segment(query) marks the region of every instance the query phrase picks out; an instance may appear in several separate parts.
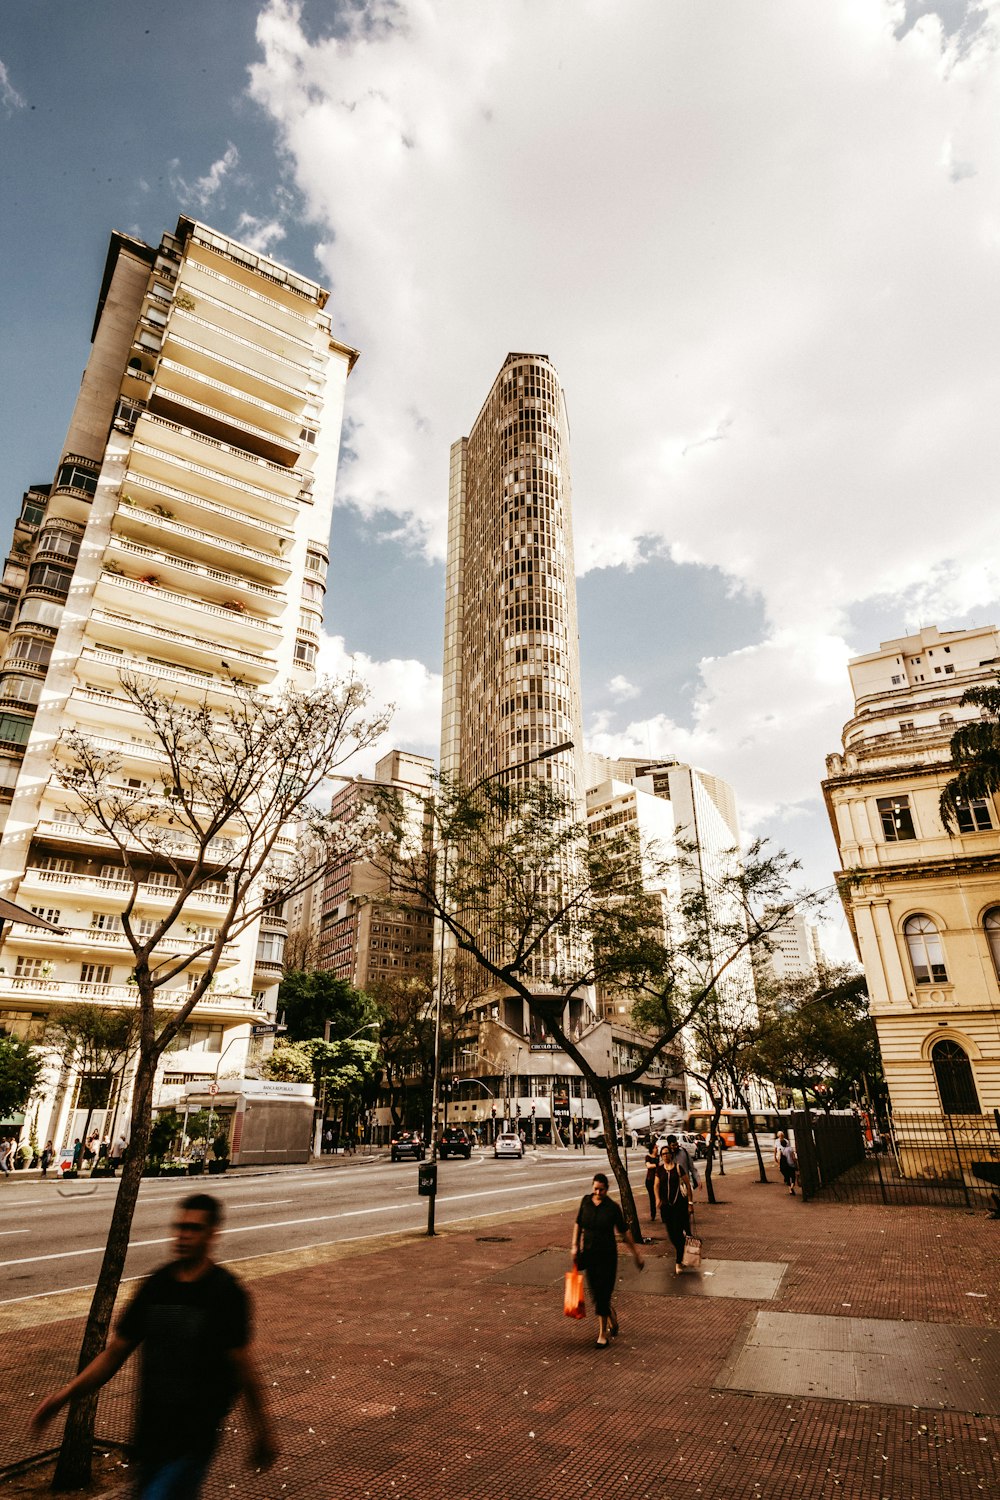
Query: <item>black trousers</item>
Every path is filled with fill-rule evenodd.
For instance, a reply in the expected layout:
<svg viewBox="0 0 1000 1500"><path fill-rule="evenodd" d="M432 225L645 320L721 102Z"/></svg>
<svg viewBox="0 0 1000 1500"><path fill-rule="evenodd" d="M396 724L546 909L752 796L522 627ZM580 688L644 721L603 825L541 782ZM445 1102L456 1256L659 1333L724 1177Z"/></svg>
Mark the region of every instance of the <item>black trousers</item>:
<svg viewBox="0 0 1000 1500"><path fill-rule="evenodd" d="M655 1188L655 1173L647 1173L645 1181L645 1186L649 1200L650 1216L651 1222L655 1222L657 1215Z"/></svg>
<svg viewBox="0 0 1000 1500"><path fill-rule="evenodd" d="M676 1263L680 1265L683 1260L686 1235L690 1233L690 1218L687 1197L682 1197L673 1205L663 1203L661 1213L668 1236L675 1250Z"/></svg>

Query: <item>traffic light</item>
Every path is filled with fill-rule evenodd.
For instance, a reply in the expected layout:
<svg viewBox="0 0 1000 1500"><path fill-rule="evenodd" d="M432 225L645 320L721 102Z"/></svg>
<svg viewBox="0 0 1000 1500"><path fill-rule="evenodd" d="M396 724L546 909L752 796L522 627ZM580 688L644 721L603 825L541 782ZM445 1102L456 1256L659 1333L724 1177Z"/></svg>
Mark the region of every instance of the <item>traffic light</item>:
<svg viewBox="0 0 1000 1500"><path fill-rule="evenodd" d="M521 1114L521 1107L519 1102L516 1103L515 1112L517 1118L520 1118Z"/></svg>
<svg viewBox="0 0 1000 1500"><path fill-rule="evenodd" d="M534 1117L536 1113L536 1107L534 1103L530 1106L530 1112L532 1117Z"/></svg>
<svg viewBox="0 0 1000 1500"><path fill-rule="evenodd" d="M497 1112L495 1105L491 1109L491 1116L495 1121Z"/></svg>

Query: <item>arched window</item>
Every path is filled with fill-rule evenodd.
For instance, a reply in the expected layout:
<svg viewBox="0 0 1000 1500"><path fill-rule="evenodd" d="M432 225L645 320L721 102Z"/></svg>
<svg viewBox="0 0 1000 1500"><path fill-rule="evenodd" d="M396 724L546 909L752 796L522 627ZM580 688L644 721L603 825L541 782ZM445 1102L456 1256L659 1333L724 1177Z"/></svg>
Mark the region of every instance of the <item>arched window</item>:
<svg viewBox="0 0 1000 1500"><path fill-rule="evenodd" d="M1000 907L995 907L988 911L985 915L983 924L998 980L1000 980Z"/></svg>
<svg viewBox="0 0 1000 1500"><path fill-rule="evenodd" d="M950 1040L941 1040L933 1045L931 1056L943 1111L947 1114L980 1113L980 1105L969 1057L959 1044Z"/></svg>
<svg viewBox="0 0 1000 1500"><path fill-rule="evenodd" d="M915 914L907 919L903 927L915 983L919 985L947 982L947 974L941 937L933 921L925 914Z"/></svg>

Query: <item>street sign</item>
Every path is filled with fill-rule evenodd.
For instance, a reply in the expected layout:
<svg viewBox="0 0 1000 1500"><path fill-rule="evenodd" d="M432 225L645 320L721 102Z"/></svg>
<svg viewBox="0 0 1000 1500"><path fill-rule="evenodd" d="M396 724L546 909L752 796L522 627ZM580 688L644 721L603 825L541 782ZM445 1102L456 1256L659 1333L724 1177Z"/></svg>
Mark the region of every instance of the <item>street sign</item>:
<svg viewBox="0 0 1000 1500"><path fill-rule="evenodd" d="M219 1091L219 1085L213 1082L209 1084L208 1088L208 1092L212 1095L216 1095Z"/></svg>
<svg viewBox="0 0 1000 1500"><path fill-rule="evenodd" d="M273 1035L279 1028L274 1024L260 1024L251 1026L251 1036Z"/></svg>

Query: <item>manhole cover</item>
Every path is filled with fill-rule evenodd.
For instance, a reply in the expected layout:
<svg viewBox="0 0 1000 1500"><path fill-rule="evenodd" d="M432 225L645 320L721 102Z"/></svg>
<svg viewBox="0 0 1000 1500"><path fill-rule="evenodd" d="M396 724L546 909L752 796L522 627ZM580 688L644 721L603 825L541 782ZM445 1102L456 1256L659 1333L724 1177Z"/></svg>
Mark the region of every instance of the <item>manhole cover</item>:
<svg viewBox="0 0 1000 1500"><path fill-rule="evenodd" d="M511 1241L511 1237L498 1235L492 1236L481 1236L477 1237L477 1242L484 1243L507 1243Z"/></svg>

